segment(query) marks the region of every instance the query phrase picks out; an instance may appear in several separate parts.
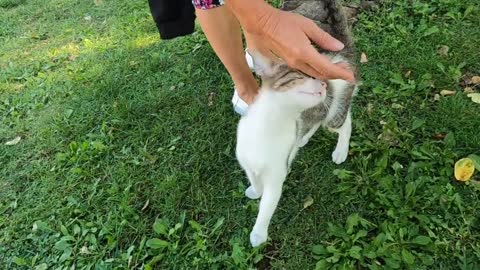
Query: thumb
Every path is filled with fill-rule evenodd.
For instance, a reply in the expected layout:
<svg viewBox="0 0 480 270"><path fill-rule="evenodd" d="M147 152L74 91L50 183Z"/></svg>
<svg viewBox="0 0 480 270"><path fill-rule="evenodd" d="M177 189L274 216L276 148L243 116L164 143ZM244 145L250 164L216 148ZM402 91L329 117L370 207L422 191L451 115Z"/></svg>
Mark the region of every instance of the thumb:
<svg viewBox="0 0 480 270"><path fill-rule="evenodd" d="M311 40L323 49L331 51L338 51L343 49L344 48L344 44L336 39L326 32L321 29L312 21L307 19L308 20L305 25L306 26L305 31L305 33L308 37Z"/></svg>

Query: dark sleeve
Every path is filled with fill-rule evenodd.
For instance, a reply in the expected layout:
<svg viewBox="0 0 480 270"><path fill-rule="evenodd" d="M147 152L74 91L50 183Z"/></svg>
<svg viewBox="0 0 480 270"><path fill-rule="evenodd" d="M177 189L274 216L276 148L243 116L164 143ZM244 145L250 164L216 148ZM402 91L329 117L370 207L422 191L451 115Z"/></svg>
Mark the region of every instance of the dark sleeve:
<svg viewBox="0 0 480 270"><path fill-rule="evenodd" d="M151 13L159 31L162 39L170 39L191 34L194 30L195 12L191 0L148 0Z"/></svg>

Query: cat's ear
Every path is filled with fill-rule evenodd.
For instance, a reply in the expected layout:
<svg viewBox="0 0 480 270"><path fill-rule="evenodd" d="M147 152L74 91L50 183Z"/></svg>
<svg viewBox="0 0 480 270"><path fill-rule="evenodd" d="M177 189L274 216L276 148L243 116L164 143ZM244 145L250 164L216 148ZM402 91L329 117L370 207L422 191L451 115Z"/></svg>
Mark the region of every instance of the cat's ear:
<svg viewBox="0 0 480 270"><path fill-rule="evenodd" d="M278 63L277 63L271 59L263 55L256 51L247 52L252 56L254 68L256 74L262 77L271 77L275 74Z"/></svg>

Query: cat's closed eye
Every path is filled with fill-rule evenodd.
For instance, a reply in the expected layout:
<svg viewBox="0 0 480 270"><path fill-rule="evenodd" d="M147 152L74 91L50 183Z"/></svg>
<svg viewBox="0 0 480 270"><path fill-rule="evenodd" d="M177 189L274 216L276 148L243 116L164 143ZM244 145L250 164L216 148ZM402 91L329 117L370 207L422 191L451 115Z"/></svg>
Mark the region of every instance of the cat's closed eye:
<svg viewBox="0 0 480 270"><path fill-rule="evenodd" d="M276 79L273 84L273 88L281 91L285 91L288 90L296 85L302 84L307 78L306 76L305 76L301 73L295 70L294 70L289 69L284 72L283 71L280 75L274 79Z"/></svg>

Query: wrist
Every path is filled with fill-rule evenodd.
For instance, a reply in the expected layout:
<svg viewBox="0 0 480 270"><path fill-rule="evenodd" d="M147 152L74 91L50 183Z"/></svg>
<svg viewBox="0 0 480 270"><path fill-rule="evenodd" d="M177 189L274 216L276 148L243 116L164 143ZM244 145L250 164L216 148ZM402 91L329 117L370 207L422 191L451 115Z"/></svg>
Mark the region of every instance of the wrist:
<svg viewBox="0 0 480 270"><path fill-rule="evenodd" d="M262 0L251 0L247 1L243 0L226 0L224 4L228 7L238 20L243 28L247 31L254 34L263 34L265 27L271 19L273 15L277 10Z"/></svg>

